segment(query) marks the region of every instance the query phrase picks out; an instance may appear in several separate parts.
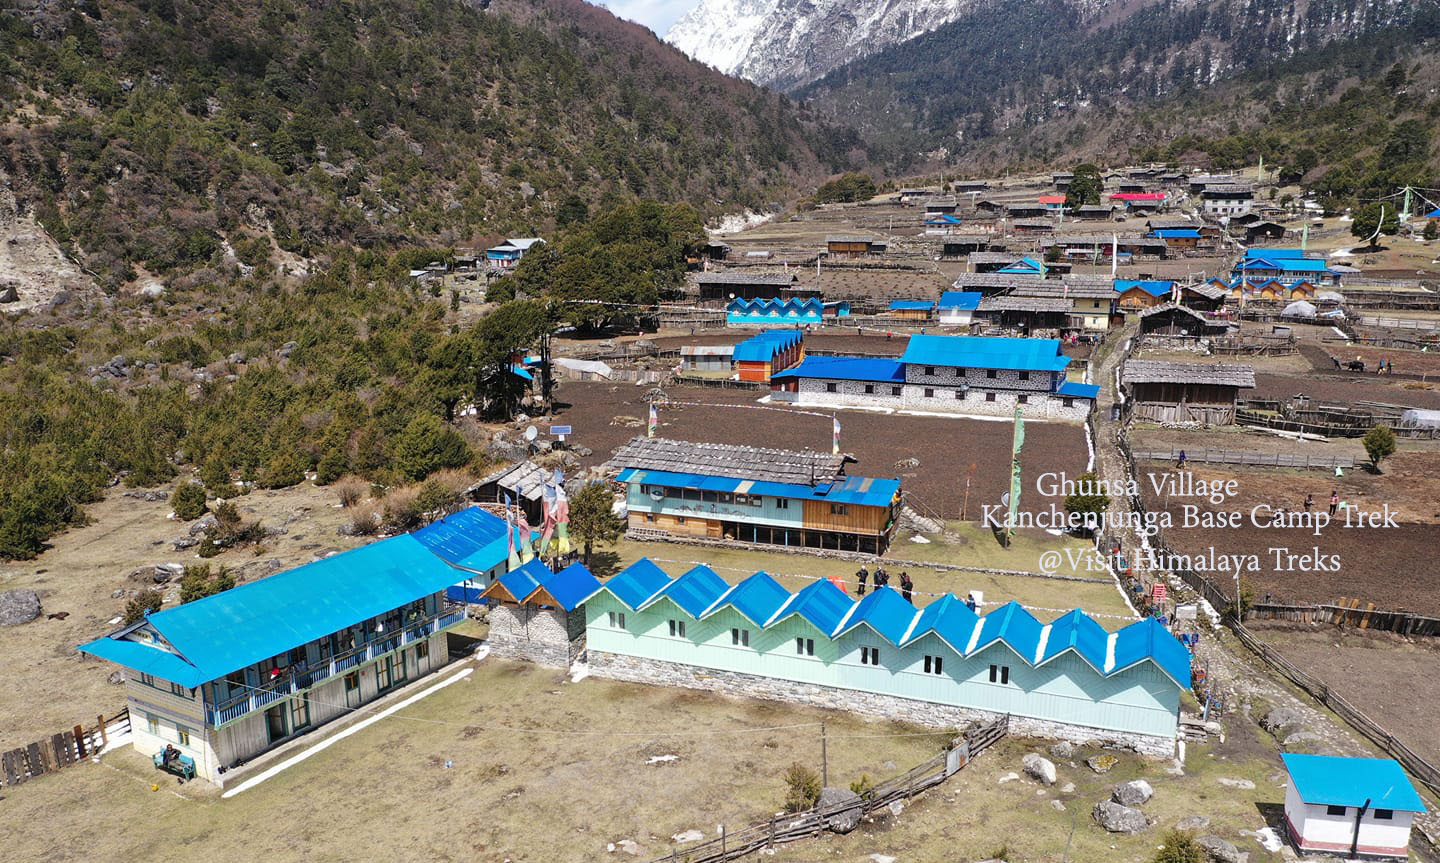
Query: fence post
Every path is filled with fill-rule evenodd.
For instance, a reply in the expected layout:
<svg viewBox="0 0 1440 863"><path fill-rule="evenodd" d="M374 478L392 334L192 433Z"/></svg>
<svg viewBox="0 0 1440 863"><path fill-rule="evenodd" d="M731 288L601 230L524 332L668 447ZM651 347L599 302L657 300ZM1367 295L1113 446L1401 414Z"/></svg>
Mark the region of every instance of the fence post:
<svg viewBox="0 0 1440 863"><path fill-rule="evenodd" d="M102 749L108 746L108 738L105 726L105 719L103 714L97 717L97 721L101 738Z"/></svg>
<svg viewBox="0 0 1440 863"><path fill-rule="evenodd" d="M724 860L726 856L726 838L727 834L725 825L723 823L720 827L721 855L721 859Z"/></svg>
<svg viewBox="0 0 1440 863"><path fill-rule="evenodd" d="M76 747L77 758L82 759L87 755L83 727L77 724L73 730Z"/></svg>

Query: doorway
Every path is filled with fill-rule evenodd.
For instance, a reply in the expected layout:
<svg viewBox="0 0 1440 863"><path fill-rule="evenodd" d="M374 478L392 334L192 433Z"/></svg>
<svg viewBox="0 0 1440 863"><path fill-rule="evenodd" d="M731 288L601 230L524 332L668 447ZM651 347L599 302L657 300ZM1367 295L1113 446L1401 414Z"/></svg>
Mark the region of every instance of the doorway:
<svg viewBox="0 0 1440 863"><path fill-rule="evenodd" d="M288 736L288 729L285 704L283 702L267 708L265 715L268 742L273 743Z"/></svg>

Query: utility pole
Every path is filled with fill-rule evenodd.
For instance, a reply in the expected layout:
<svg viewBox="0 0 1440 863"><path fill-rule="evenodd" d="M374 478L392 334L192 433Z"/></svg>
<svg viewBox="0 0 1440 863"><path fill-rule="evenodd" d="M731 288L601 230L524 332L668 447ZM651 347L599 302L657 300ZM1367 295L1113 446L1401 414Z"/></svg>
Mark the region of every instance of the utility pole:
<svg viewBox="0 0 1440 863"><path fill-rule="evenodd" d="M822 761L822 788L829 786L828 779L828 744L826 730L826 723L822 720L821 727Z"/></svg>

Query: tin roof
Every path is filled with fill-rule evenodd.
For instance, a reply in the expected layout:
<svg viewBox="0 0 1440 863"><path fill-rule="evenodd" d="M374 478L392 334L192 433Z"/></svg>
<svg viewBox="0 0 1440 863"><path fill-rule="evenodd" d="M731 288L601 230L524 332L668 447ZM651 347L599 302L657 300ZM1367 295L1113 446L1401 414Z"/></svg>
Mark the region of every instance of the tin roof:
<svg viewBox="0 0 1440 863"><path fill-rule="evenodd" d="M1282 759L1298 796L1306 804L1360 807L1368 803L1370 807L1420 813L1426 812L1426 807L1399 763L1393 759L1365 758L1299 754L1282 754Z"/></svg>

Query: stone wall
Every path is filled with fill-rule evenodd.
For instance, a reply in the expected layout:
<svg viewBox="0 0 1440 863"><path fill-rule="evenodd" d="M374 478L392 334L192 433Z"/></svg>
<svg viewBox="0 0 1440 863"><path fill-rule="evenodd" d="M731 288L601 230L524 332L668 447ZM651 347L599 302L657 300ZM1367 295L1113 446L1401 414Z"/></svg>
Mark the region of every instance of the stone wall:
<svg viewBox="0 0 1440 863"><path fill-rule="evenodd" d="M486 642L496 656L525 660L552 667L567 668L584 646L584 615L581 609L567 613L559 609L543 608L529 603L523 606L508 603L491 606L489 613L490 632Z"/></svg>
<svg viewBox="0 0 1440 863"><path fill-rule="evenodd" d="M596 676L637 683L677 686L739 696L802 704L942 728L963 726L974 721L991 722L1001 714L984 710L720 670L592 650L587 653L590 670ZM1075 743L1128 749L1153 757L1173 757L1175 750L1174 738L1132 734L1060 722L1012 715L1009 732L1013 734L1069 741Z"/></svg>

